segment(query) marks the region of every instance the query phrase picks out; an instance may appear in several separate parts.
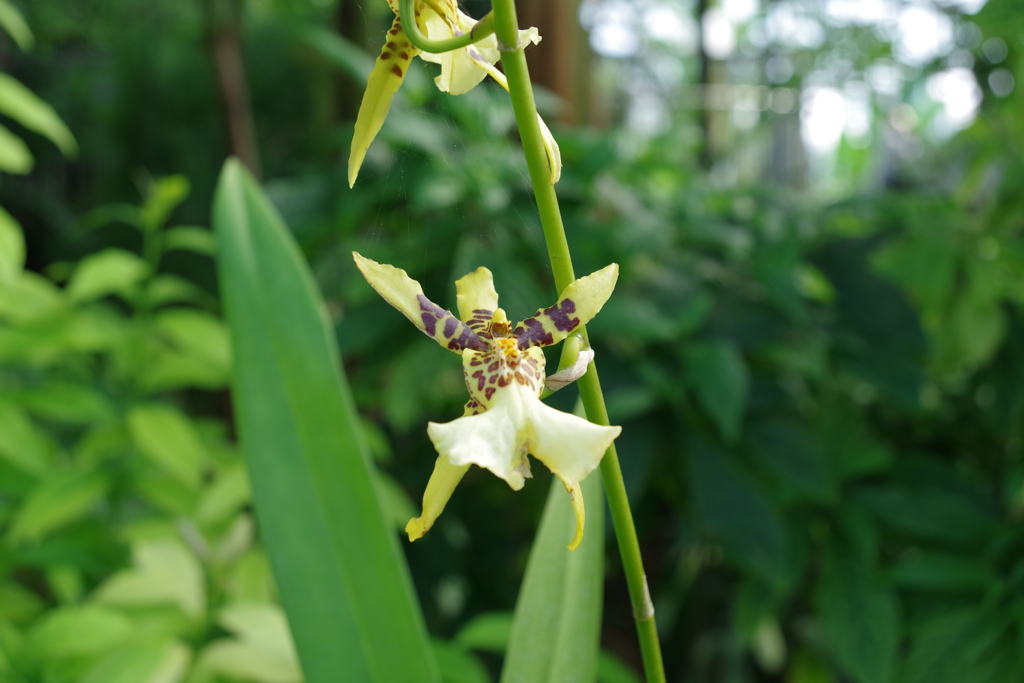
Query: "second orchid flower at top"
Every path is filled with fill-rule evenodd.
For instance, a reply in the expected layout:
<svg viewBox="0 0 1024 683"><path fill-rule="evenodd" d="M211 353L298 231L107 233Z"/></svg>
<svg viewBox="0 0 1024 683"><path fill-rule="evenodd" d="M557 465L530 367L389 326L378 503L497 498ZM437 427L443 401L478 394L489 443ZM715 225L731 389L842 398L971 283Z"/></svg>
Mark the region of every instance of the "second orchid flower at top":
<svg viewBox="0 0 1024 683"><path fill-rule="evenodd" d="M395 94L404 80L413 57L418 56L425 61L441 65L441 74L434 79L439 90L455 95L465 94L489 75L508 91L506 78L495 66L501 55L496 37L492 33L467 46L435 54L421 51L413 45L403 24L409 19L399 15L398 0L387 0L396 17L387 33L384 46L371 74L357 115L348 166L349 187L354 185L368 148L383 125ZM479 23L458 9L457 0L414 0L415 22L418 30L432 40L441 40L472 33ZM561 170L561 159L557 144L546 125L540 120L551 173L551 183L558 182ZM541 39L535 27L519 32L521 43L538 43Z"/></svg>

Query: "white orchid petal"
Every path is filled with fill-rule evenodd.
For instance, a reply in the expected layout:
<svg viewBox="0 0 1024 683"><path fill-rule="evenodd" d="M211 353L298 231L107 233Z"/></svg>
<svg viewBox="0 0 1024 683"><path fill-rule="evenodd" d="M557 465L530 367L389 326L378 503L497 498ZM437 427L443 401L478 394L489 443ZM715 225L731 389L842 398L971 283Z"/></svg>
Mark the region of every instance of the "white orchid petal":
<svg viewBox="0 0 1024 683"><path fill-rule="evenodd" d="M559 411L534 398L528 405L527 417L530 427L529 451L563 481L568 486L580 482L599 465L604 454L613 441L621 432L621 427L597 425L577 416Z"/></svg>
<svg viewBox="0 0 1024 683"><path fill-rule="evenodd" d="M428 422L428 434L438 453L457 466L473 464L483 467L507 482L512 489L519 490L523 487L525 479L519 467L525 453L523 447L526 441L520 431L524 424L522 406L509 391L498 392L506 400L497 399L491 408L481 414L462 417L444 424Z"/></svg>

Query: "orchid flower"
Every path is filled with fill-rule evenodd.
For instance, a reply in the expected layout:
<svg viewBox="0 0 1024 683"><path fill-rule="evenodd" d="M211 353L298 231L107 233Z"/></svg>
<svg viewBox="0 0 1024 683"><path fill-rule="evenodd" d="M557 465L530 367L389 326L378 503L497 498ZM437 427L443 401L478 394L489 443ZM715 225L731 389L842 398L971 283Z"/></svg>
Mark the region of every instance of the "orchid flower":
<svg viewBox="0 0 1024 683"><path fill-rule="evenodd" d="M413 45L404 31L396 0L387 0L396 16L386 36L385 44L371 74L357 115L351 148L348 169L349 185L353 186L370 144L381 129L394 97L404 79L413 56L441 65L441 74L434 79L439 90L455 95L465 94L489 75L509 90L504 75L493 66L500 58L497 40L493 33L466 47L436 54L422 52ZM478 21L459 11L456 0L416 0L415 20L419 29L430 39L441 40L472 32ZM552 183L558 182L561 170L561 159L558 147L549 129L540 118L541 128L550 168ZM538 43L541 39L536 27L519 32L521 42Z"/></svg>
<svg viewBox="0 0 1024 683"><path fill-rule="evenodd" d="M428 532L471 464L486 468L518 491L531 476L528 454L541 461L561 480L569 493L578 527L568 549L574 550L582 540L585 514L580 482L598 466L606 450L621 431L621 426L601 426L547 406L540 399L545 377L545 358L541 347L559 342L596 315L613 291L619 269L615 263L573 282L562 291L556 303L513 326L499 306L490 270L482 267L456 281L459 318L425 298L421 286L403 270L367 259L354 252L354 260L367 281L385 300L405 315L416 327L448 349L461 355L469 397L463 416L445 424L428 423L428 434L439 455L425 492L421 516L411 520L405 528L411 542Z"/></svg>

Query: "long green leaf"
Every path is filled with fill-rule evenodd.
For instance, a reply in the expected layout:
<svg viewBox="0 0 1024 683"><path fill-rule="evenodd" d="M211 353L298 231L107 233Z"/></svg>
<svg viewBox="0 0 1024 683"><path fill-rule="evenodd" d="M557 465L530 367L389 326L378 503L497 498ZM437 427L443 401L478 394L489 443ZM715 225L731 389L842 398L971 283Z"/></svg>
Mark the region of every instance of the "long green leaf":
<svg viewBox="0 0 1024 683"><path fill-rule="evenodd" d="M501 683L592 683L597 675L602 599L604 524L604 501L600 473L596 470L581 483L588 512L584 540L574 552L565 547L575 531L575 520L566 490L557 479L553 480L540 529L530 555L522 588L518 600Z"/></svg>
<svg viewBox="0 0 1024 683"><path fill-rule="evenodd" d="M439 680L423 622L393 530L387 523L374 489L369 459L349 390L340 372L338 354L325 323L324 308L309 271L287 229L254 180L234 158L225 164L215 197L213 221L219 247L219 276L232 338L235 365L232 389L242 447L249 467L257 513L307 683L368 682L426 683Z"/></svg>
<svg viewBox="0 0 1024 683"><path fill-rule="evenodd" d="M0 25L14 40L22 51L26 52L31 49L34 43L34 37L28 25L23 16L15 6L8 0L0 0Z"/></svg>
<svg viewBox="0 0 1024 683"><path fill-rule="evenodd" d="M6 74L0 73L0 113L9 116L27 128L47 137L58 147L66 157L75 157L78 153L78 146L73 135L51 106L38 97L17 80Z"/></svg>

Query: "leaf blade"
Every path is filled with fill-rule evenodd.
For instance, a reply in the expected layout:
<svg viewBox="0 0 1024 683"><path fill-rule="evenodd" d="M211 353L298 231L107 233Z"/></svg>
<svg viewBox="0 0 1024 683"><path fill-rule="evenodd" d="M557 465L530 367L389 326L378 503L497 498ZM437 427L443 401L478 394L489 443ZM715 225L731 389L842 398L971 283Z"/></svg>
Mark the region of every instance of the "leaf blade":
<svg viewBox="0 0 1024 683"><path fill-rule="evenodd" d="M232 338L235 367L233 387L242 445L249 467L257 513L308 683L329 683L336 680L435 682L438 676L411 584L394 536L376 496L367 453L354 410L325 321L322 304L307 267L277 213L236 159L226 162L215 198L213 222L219 247L220 281Z"/></svg>
<svg viewBox="0 0 1024 683"><path fill-rule="evenodd" d="M576 551L567 551L565 545L575 530L575 520L566 491L557 479L553 480L541 525L528 561L526 573L516 607L501 683L582 683L595 680L597 670L602 603L604 518L604 499L599 472L594 472L582 482L583 496L589 508L598 512L588 515L586 534Z"/></svg>

